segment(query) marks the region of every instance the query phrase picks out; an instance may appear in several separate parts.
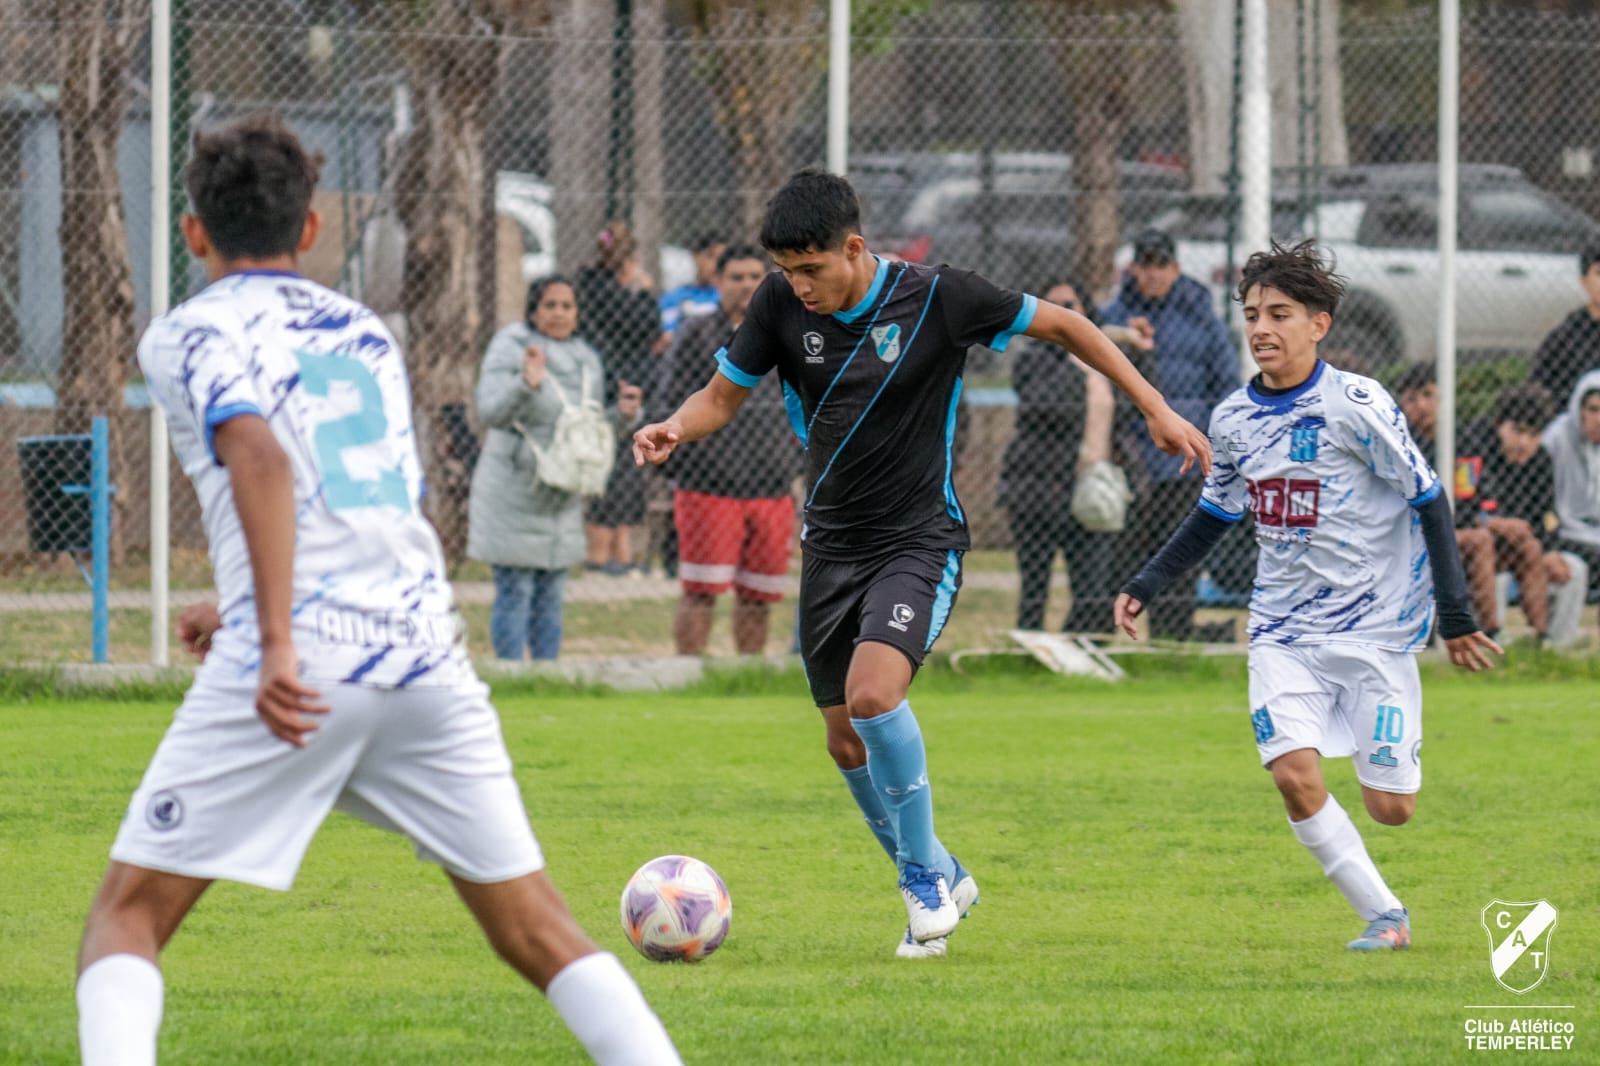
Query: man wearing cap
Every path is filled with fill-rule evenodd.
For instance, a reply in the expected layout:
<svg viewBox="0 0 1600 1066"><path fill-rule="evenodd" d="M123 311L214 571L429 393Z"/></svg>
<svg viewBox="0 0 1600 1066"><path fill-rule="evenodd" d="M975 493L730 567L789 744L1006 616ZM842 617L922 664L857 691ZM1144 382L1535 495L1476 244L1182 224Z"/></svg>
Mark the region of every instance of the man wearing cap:
<svg viewBox="0 0 1600 1066"><path fill-rule="evenodd" d="M1150 357L1150 374L1175 410L1195 425L1208 425L1212 408L1240 385L1239 356L1205 286L1181 273L1172 236L1151 228L1134 238L1133 258L1115 298L1102 309L1101 318L1105 325L1126 326L1144 318L1153 330L1154 349ZM1145 558L1159 548L1197 503L1202 480L1195 471L1183 475L1179 463L1158 450L1143 427L1137 427L1139 452L1149 486L1139 494L1134 519L1128 523L1128 542L1118 550L1119 559ZM1175 639L1227 639L1223 630L1196 632L1193 622L1196 575L1192 572L1146 607L1153 637Z"/></svg>
<svg viewBox="0 0 1600 1066"><path fill-rule="evenodd" d="M1586 303L1572 312L1546 336L1535 355L1529 379L1544 386L1559 403L1571 394L1579 379L1588 371L1600 368L1600 240L1590 240L1579 256L1580 280L1586 294Z"/></svg>

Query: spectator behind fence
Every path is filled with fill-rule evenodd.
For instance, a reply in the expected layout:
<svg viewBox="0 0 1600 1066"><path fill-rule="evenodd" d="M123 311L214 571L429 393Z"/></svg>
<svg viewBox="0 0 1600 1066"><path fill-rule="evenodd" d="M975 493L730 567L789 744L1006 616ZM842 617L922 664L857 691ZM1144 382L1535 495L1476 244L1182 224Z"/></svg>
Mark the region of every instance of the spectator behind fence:
<svg viewBox="0 0 1600 1066"><path fill-rule="evenodd" d="M695 276L693 282L678 286L662 294L659 299L659 307L663 342L669 342L678 327L689 318L715 311L723 304L717 283L718 264L728 243L720 237L712 234L704 234L694 240L690 249L693 257Z"/></svg>
<svg viewBox="0 0 1600 1066"><path fill-rule="evenodd" d="M1534 358L1529 379L1543 385L1559 403L1569 397L1579 378L1587 372L1600 368L1600 239L1587 243L1579 257L1580 280L1587 297L1585 305L1573 311L1545 337Z"/></svg>
<svg viewBox="0 0 1600 1066"><path fill-rule="evenodd" d="M1551 455L1554 470L1557 519L1556 549L1581 557L1588 569L1588 592L1593 594L1600 590L1600 369L1582 375L1573 389L1567 411L1556 418L1545 431L1542 442Z"/></svg>
<svg viewBox="0 0 1600 1066"><path fill-rule="evenodd" d="M678 447L667 471L676 481L673 509L679 536L682 592L673 624L678 654L702 655L708 641L718 595L734 590L731 624L736 651L748 655L763 653L768 635L770 606L783 598L795 524L791 483L799 472L800 448L787 416L783 389L775 374L763 378L725 429L715 436ZM691 317L682 324L667 355L653 407L657 418L666 418L718 371L718 359L743 321L752 296L769 271L765 255L753 245L735 244L725 247L714 268L720 304L712 313Z"/></svg>
<svg viewBox="0 0 1600 1066"><path fill-rule="evenodd" d="M667 349L678 326L686 319L716 311L722 302L716 283L717 265L727 244L720 236L703 233L691 246L695 271L695 280L662 294L659 301L662 333L656 345L663 352ZM669 480L666 515L661 537L660 550L663 573L669 577L678 577L679 543L672 503L675 487Z"/></svg>
<svg viewBox="0 0 1600 1066"><path fill-rule="evenodd" d="M1575 641L1587 580L1587 566L1578 555L1552 550L1555 540L1555 493L1551 455L1540 445L1540 434L1552 418L1554 404L1545 388L1529 381L1502 394L1490 414L1474 423L1463 435L1457 464L1462 480L1475 486L1475 494L1467 503L1495 540L1497 613L1504 620L1511 573L1516 576L1524 615L1537 634L1557 648Z"/></svg>
<svg viewBox="0 0 1600 1066"><path fill-rule="evenodd" d="M1063 555L1071 590L1071 606L1062 627L1066 632L1103 631L1110 627L1115 588L1111 554L1118 534L1086 530L1071 513L1073 490L1081 467L1091 458L1110 459L1116 406L1111 384L1063 348L1029 338L1017 351L1011 376L1017 399L1015 433L1006 450L996 502L1007 511L1020 577L1017 627L1026 630L1043 630L1052 568L1057 551ZM1077 283L1063 279L1045 289L1045 300L1098 320L1094 307L1082 303ZM1113 325L1103 329L1117 343L1149 350L1150 333Z"/></svg>
<svg viewBox="0 0 1600 1066"><path fill-rule="evenodd" d="M598 350L606 370L608 402L615 400L622 389L653 384L657 376L656 342L660 332L660 319L650 276L639 266L635 239L627 223L615 219L603 228L597 238L597 262L579 271L576 288L579 303L584 309L584 337ZM643 523L646 510L647 475L631 461L631 446L626 434L618 436L619 454L605 492L588 503L586 568L620 575L634 570L633 533Z"/></svg>
<svg viewBox="0 0 1600 1066"><path fill-rule="evenodd" d="M489 342L474 395L479 419L488 426L487 438L473 475L469 505L468 556L492 565L495 591L490 620L491 643L498 659L521 660L525 646L534 659L557 659L563 628L563 598L567 569L584 559L581 496L539 482L532 442L548 448L565 405L548 383L554 380L569 403L579 403L585 392L596 401L603 390L603 365L597 352L575 333L579 312L574 286L567 278L549 277L531 283L523 322L506 326ZM621 438L640 413L640 389L631 387L623 391L612 417Z"/></svg>
<svg viewBox="0 0 1600 1066"><path fill-rule="evenodd" d="M1101 310L1105 324L1130 327L1143 318L1154 332L1151 379L1179 415L1197 425L1208 425L1212 408L1239 386L1239 356L1204 286L1181 273L1172 237L1152 228L1135 237L1133 261L1116 297ZM1124 553L1128 559L1153 555L1197 503L1201 487L1199 471L1180 474L1180 461L1158 449L1141 426L1136 428L1146 485L1130 518ZM1196 632L1193 621L1197 574L1191 573L1169 584L1154 603L1146 605L1153 637L1229 639L1232 622Z"/></svg>
<svg viewBox="0 0 1600 1066"><path fill-rule="evenodd" d="M1450 483L1455 511L1456 537L1474 611L1483 624L1484 631L1493 635L1500 627L1495 595L1495 553L1492 533L1477 524L1475 507L1464 503L1475 491L1459 465ZM1431 462L1436 462L1437 388L1435 368L1431 362L1410 365L1396 378L1392 393L1407 421L1409 431L1420 453Z"/></svg>

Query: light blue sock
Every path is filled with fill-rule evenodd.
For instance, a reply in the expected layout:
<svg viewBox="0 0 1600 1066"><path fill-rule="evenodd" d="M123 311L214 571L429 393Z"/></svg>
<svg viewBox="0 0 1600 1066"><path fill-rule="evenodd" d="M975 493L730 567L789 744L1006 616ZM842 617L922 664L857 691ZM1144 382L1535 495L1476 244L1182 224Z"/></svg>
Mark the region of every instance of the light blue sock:
<svg viewBox="0 0 1600 1066"><path fill-rule="evenodd" d="M852 724L868 750L868 768L872 783L888 813L897 844L896 862L901 867L913 863L945 873L948 882L953 874L953 863L934 833L931 791L927 778L925 748L917 721L907 701L903 701L893 710L872 718L852 719Z"/></svg>
<svg viewBox="0 0 1600 1066"><path fill-rule="evenodd" d="M868 766L863 765L853 769L839 769L850 791L875 837L892 861L896 860L897 848L895 832L882 800L871 780Z"/></svg>

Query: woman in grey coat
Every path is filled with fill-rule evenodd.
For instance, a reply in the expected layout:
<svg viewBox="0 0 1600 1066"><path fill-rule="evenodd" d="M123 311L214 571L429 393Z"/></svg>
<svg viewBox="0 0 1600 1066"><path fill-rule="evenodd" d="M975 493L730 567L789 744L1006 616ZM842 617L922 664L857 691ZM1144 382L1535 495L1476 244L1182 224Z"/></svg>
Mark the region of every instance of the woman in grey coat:
<svg viewBox="0 0 1600 1066"><path fill-rule="evenodd" d="M552 376L571 403L578 403L587 382L588 396L597 399L605 384L600 357L588 343L574 336L578 317L575 289L568 279L550 276L531 283L525 321L500 329L487 348L475 394L477 414L489 432L473 475L469 504L468 557L492 564L495 592L490 621L491 643L498 659L521 660L525 645L534 659L556 659L562 638L563 596L567 570L586 556L581 497L535 481L535 457L522 429L543 447L549 446L563 403L545 384ZM619 433L625 433L641 417L638 388L620 391L612 416Z"/></svg>

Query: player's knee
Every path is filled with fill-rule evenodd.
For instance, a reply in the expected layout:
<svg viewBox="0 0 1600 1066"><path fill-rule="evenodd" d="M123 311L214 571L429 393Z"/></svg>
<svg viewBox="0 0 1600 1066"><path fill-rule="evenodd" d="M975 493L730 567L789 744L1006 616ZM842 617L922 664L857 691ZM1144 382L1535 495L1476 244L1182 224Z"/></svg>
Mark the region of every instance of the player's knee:
<svg viewBox="0 0 1600 1066"><path fill-rule="evenodd" d="M1365 805L1370 816L1381 824L1392 826L1402 825L1409 821L1415 812L1416 799L1415 795L1374 792L1368 791L1364 794Z"/></svg>
<svg viewBox="0 0 1600 1066"><path fill-rule="evenodd" d="M889 712L905 700L905 690L897 686L874 679L857 683L849 687L846 698L851 718L870 718Z"/></svg>
<svg viewBox="0 0 1600 1066"><path fill-rule="evenodd" d="M837 766L845 770L855 769L866 764L867 756L865 745L853 731L830 730L827 737L827 751Z"/></svg>
<svg viewBox="0 0 1600 1066"><path fill-rule="evenodd" d="M1292 768L1274 769L1274 781L1292 818L1298 821L1313 816L1321 809L1326 797L1326 789L1319 773L1301 771Z"/></svg>

